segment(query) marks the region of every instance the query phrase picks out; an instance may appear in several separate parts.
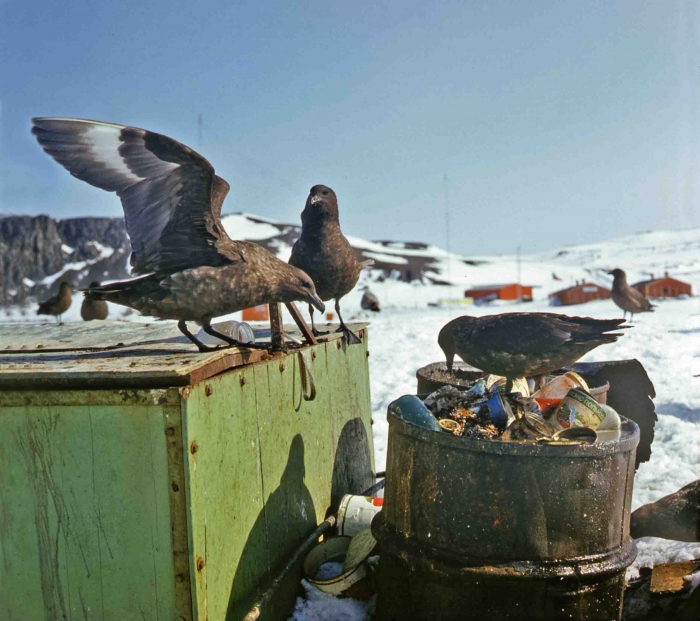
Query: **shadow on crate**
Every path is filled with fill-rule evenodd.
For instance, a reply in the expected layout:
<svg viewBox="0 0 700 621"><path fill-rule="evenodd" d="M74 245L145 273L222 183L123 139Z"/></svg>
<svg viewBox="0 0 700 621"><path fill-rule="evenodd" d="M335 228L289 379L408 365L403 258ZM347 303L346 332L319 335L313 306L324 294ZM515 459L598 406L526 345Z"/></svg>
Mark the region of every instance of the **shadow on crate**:
<svg viewBox="0 0 700 621"><path fill-rule="evenodd" d="M298 546L317 527L317 512L313 498L305 482L306 472L304 439L298 433L291 441L286 465L278 487L272 492L252 527L241 555L231 588L226 619L230 621L242 619L255 601L277 575ZM331 487L329 514L335 510L345 493L358 493L374 482L369 442L363 420L358 417L345 423L337 441L333 470L329 483ZM285 579L272 602L261 614L260 620L287 619L300 589L299 584L301 572L301 562Z"/></svg>

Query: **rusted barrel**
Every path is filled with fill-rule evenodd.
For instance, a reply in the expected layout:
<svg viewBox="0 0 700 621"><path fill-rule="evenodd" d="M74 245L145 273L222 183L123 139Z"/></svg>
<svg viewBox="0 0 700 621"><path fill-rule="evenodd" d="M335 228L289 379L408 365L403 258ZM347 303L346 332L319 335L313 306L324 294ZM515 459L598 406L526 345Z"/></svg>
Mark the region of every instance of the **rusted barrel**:
<svg viewBox="0 0 700 621"><path fill-rule="evenodd" d="M629 534L630 507L639 430L635 423L624 418L620 440L589 445L559 446L506 443L468 439L417 427L390 413L388 454L384 508L371 527L382 548L378 573L377 619L450 620L551 620L607 621L620 619L625 571L637 554Z"/></svg>
<svg viewBox="0 0 700 621"><path fill-rule="evenodd" d="M418 384L417 394L424 394L432 392L448 384L459 388L470 385L470 383L484 375L484 372L461 361L455 361L453 365L453 370L451 373L447 371L446 362L440 362L433 363L418 369L416 376Z"/></svg>

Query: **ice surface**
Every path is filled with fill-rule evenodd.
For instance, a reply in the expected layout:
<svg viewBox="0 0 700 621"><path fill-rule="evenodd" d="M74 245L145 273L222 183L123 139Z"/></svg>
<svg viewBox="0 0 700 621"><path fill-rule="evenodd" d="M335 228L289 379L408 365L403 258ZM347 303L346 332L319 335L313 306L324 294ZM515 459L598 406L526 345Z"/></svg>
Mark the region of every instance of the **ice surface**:
<svg viewBox="0 0 700 621"><path fill-rule="evenodd" d="M343 564L338 562L326 562L321 565L313 579L318 580L329 580L338 576L342 573L343 569Z"/></svg>

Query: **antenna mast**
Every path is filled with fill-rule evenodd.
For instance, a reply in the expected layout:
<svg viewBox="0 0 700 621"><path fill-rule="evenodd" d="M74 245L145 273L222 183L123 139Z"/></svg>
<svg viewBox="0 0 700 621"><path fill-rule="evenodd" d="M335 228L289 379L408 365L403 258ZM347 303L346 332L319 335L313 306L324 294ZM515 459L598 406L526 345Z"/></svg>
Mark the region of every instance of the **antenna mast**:
<svg viewBox="0 0 700 621"><path fill-rule="evenodd" d="M445 211L446 240L447 262L447 280L450 286L452 285L451 276L451 266L450 243L450 225L449 200L448 177L446 173L444 176L444 189Z"/></svg>
<svg viewBox="0 0 700 621"><path fill-rule="evenodd" d="M197 126L198 124L198 149L201 153L202 147L203 122L203 118L202 113L198 113Z"/></svg>

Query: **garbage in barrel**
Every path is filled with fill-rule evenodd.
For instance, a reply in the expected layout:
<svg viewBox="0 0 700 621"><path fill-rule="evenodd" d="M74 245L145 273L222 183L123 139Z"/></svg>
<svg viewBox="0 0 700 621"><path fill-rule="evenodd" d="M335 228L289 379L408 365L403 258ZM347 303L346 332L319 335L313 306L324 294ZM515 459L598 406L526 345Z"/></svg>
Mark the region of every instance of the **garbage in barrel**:
<svg viewBox="0 0 700 621"><path fill-rule="evenodd" d="M405 416L407 397L389 407L389 438L384 509L372 522L372 530L382 549L378 570L377 619L475 619L608 621L620 618L626 570L637 554L629 533L630 509L639 429L633 421L618 415L619 429L596 432L595 428L610 414L592 398L584 380L583 386L570 388L545 419L542 408L533 397L488 391L481 395L469 395L469 382L461 382L460 390L448 385L425 398L423 406L439 421L440 431L420 422L425 416ZM524 436L506 436L517 425Z"/></svg>

